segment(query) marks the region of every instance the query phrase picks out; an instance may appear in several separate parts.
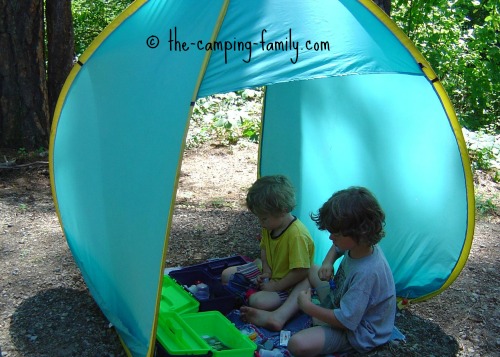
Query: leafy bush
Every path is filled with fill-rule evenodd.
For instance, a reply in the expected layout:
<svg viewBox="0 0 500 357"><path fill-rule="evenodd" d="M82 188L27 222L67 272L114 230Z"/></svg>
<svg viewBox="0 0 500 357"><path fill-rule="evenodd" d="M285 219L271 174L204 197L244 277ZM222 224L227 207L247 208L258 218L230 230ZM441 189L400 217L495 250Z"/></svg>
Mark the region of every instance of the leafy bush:
<svg viewBox="0 0 500 357"><path fill-rule="evenodd" d="M74 28L75 48L76 55L80 56L96 37L103 31L105 27L123 11L134 0L72 0L72 11Z"/></svg>
<svg viewBox="0 0 500 357"><path fill-rule="evenodd" d="M480 195L476 197L476 211L479 216L482 217L495 215L498 209L494 202L492 198L487 198L487 199Z"/></svg>
<svg viewBox="0 0 500 357"><path fill-rule="evenodd" d="M474 150L469 148L469 155L471 159L473 168L475 170L479 170L488 171L492 169L492 162L495 158L492 148L483 147L483 148Z"/></svg>
<svg viewBox="0 0 500 357"><path fill-rule="evenodd" d="M260 138L262 94L262 90L253 90L247 89L240 91L220 94L198 99L194 107L186 142L188 148L195 147L207 142L213 142L217 145L221 145L226 146L236 144L242 137L253 142L258 142Z"/></svg>

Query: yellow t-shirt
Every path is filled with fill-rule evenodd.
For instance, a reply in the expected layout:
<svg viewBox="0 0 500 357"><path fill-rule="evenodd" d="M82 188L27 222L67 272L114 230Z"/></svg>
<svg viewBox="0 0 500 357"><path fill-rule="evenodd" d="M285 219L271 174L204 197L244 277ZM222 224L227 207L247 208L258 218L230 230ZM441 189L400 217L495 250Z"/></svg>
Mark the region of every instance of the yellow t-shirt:
<svg viewBox="0 0 500 357"><path fill-rule="evenodd" d="M305 226L299 219L295 218L289 226L277 237L271 237L271 232L266 229L262 229L262 238L260 244L260 249L265 249L267 261L272 271L272 275L271 279L280 279L287 275L290 270L297 268L309 268L313 265L314 243L308 230Z"/></svg>

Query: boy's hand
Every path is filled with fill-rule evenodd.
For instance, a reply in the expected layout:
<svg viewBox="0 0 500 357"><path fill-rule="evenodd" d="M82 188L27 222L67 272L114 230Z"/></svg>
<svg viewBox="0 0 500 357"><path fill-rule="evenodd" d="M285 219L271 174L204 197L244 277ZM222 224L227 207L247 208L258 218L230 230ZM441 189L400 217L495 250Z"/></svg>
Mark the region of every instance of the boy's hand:
<svg viewBox="0 0 500 357"><path fill-rule="evenodd" d="M269 280L260 284L260 290L265 291L269 291L273 292L275 291L279 291L277 284L277 281L273 280Z"/></svg>
<svg viewBox="0 0 500 357"><path fill-rule="evenodd" d="M260 290L273 291L275 290L269 290L269 286L266 290L264 286L269 285L270 281L271 273L263 273L257 277L257 283L259 287Z"/></svg>
<svg viewBox="0 0 500 357"><path fill-rule="evenodd" d="M311 303L311 289L307 289L300 292L297 298L298 305L300 309L304 311L307 305Z"/></svg>
<svg viewBox="0 0 500 357"><path fill-rule="evenodd" d="M257 277L257 283L260 284L264 283L270 280L271 276L271 273L263 272L262 274Z"/></svg>
<svg viewBox="0 0 500 357"><path fill-rule="evenodd" d="M318 271L318 277L323 281L328 281L333 275L333 266L329 264L322 264L322 265Z"/></svg>

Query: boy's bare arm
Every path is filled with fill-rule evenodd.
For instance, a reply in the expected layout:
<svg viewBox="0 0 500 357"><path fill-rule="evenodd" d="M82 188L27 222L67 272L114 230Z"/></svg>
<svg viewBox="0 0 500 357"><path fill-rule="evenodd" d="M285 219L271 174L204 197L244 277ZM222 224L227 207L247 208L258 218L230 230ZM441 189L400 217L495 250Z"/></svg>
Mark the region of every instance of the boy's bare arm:
<svg viewBox="0 0 500 357"><path fill-rule="evenodd" d="M265 274L266 277L271 277L272 271L267 261L266 251L265 249L261 249L261 255L262 269L262 273Z"/></svg>
<svg viewBox="0 0 500 357"><path fill-rule="evenodd" d="M315 304L311 300L311 295L310 290L304 290L299 293L298 300L298 304L301 310L305 313L335 328L342 329L347 329L336 317L332 309L328 309Z"/></svg>
<svg viewBox="0 0 500 357"><path fill-rule="evenodd" d="M338 253L336 245L332 245L325 257L318 272L318 275L320 279L325 281L330 279L333 275L334 274L333 265L337 259L342 255Z"/></svg>
<svg viewBox="0 0 500 357"><path fill-rule="evenodd" d="M307 268L297 268L289 271L289 273L281 279L277 280L272 280L264 284L261 289L268 291L285 291L293 287L300 282L307 278L309 269Z"/></svg>
<svg viewBox="0 0 500 357"><path fill-rule="evenodd" d="M314 304L314 303L310 302L310 304L307 304L306 310L302 309L305 313L317 319L322 321L335 328L342 329L347 329L336 317L332 309L328 309Z"/></svg>
<svg viewBox="0 0 500 357"><path fill-rule="evenodd" d="M335 245L333 244L332 244L323 261L323 264L328 264L333 265L334 263L338 258L337 249Z"/></svg>

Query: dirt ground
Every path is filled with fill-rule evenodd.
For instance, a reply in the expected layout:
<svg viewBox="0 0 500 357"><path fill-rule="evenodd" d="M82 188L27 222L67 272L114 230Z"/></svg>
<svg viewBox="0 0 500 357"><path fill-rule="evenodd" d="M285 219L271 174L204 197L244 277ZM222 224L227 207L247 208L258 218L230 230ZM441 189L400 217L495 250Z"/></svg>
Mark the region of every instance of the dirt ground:
<svg viewBox="0 0 500 357"><path fill-rule="evenodd" d="M20 167L0 168L0 357L125 356L116 333L90 296L61 231L52 200L47 163L38 163ZM427 301L412 305L398 314L396 324L406 336L406 342L392 343L370 353L369 356L500 356L500 259L500 218L497 212L476 221L475 237L467 264L455 282L443 293ZM242 143L230 148L206 146L186 152L181 174L166 266L189 265L210 258L238 254L256 257L258 250L255 237L259 230L255 218L245 210L243 203L246 190L256 177L257 148L255 144ZM499 198L500 186L487 175L478 173L475 188L485 197ZM1 152L0 158L12 159L13 153Z"/></svg>

